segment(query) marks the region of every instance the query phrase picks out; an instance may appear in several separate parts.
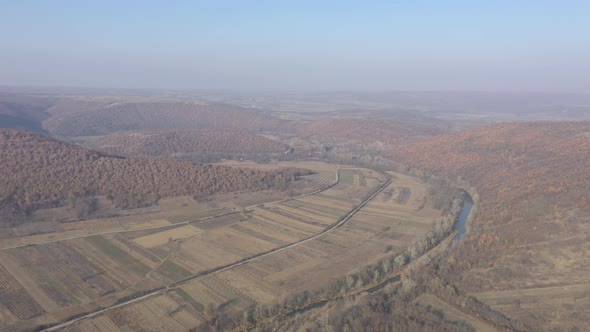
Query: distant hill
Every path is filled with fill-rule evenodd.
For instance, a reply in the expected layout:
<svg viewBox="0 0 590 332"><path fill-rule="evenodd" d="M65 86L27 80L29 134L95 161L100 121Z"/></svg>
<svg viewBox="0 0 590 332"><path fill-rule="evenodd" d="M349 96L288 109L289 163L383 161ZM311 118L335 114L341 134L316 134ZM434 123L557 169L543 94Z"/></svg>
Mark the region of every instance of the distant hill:
<svg viewBox="0 0 590 332"><path fill-rule="evenodd" d="M14 128L30 130L40 132L46 132L42 127L42 121L48 118L50 116L45 111L50 107L51 103L50 99L36 98L32 98L25 96L17 96L0 94L0 128Z"/></svg>
<svg viewBox="0 0 590 332"><path fill-rule="evenodd" d="M6 222L6 213L11 212L31 211L36 209L59 206L68 200L78 197L91 197L97 195L105 195L121 208L136 207L154 203L160 198L187 195L199 197L225 192L260 189L272 187L283 187L298 175L298 170L286 169L275 171L263 171L197 164L180 161L144 158L129 158L115 157L58 141L43 135L21 130L5 129L0 131L0 209L4 209L5 214L0 219Z"/></svg>
<svg viewBox="0 0 590 332"><path fill-rule="evenodd" d="M529 122L525 123L505 123L473 128L457 133L438 137L400 149L392 154L397 158L416 166L444 174L463 177L478 188L487 201L499 203L505 206L523 204L535 193L579 207L590 207L589 193L590 178L587 173L590 168L590 122ZM524 211L517 209L513 211Z"/></svg>
<svg viewBox="0 0 590 332"><path fill-rule="evenodd" d="M49 111L53 116L44 122L44 128L54 135L61 136L83 136L104 135L119 131L169 129L220 128L237 128L255 131L264 130L284 130L289 127L287 122L261 112L224 104L217 104L171 101L121 101L105 104L81 101L79 106L73 101L69 101L62 106L58 105Z"/></svg>
<svg viewBox="0 0 590 332"><path fill-rule="evenodd" d="M201 129L188 129L153 131L137 132L118 132L100 138L92 142L92 147L98 150L117 155L133 156L179 157L196 154L243 154L280 153L284 151L284 144L241 129L223 128L219 129L213 128L203 128Z"/></svg>
<svg viewBox="0 0 590 332"><path fill-rule="evenodd" d="M376 146L399 145L405 145L413 143L442 134L442 130L432 125L426 125L412 124L401 122L375 119L333 118L327 118L314 121L307 126L300 128L299 135L310 138L317 137L324 141L328 139L341 143L344 142L362 144L373 144Z"/></svg>

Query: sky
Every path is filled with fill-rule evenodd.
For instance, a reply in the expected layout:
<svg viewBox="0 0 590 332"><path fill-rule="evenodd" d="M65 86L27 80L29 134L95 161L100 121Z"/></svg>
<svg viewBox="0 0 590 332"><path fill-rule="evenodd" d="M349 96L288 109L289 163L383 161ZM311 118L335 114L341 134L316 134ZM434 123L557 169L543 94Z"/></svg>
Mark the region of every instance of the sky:
<svg viewBox="0 0 590 332"><path fill-rule="evenodd" d="M369 1L283 1L227 0L197 1L126 1L0 0L0 85L19 86L62 86L112 88L209 89L282 91L465 90L496 91L590 92L590 1L544 0L446 1Z"/></svg>

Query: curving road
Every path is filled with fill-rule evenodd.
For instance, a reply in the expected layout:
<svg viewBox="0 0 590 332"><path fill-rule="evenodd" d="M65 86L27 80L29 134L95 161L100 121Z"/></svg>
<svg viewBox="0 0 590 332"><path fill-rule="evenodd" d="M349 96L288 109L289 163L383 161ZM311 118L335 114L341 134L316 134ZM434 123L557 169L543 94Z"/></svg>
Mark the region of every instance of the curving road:
<svg viewBox="0 0 590 332"><path fill-rule="evenodd" d="M111 310L129 305L157 295L163 294L169 290L203 278L212 275L235 268L259 259L300 245L318 238L339 228L345 224L371 200L391 183L391 177L386 173L380 173L388 179L371 194L344 216L336 223L317 234L293 243L259 254L238 262L216 268L205 272L179 281L162 288L157 289L139 297L135 298L98 310L89 313L41 330L43 332L56 331L82 320L95 317ZM279 202L315 194L332 187L339 183L339 178L338 167L336 181L328 187L317 191L292 198L278 201Z"/></svg>

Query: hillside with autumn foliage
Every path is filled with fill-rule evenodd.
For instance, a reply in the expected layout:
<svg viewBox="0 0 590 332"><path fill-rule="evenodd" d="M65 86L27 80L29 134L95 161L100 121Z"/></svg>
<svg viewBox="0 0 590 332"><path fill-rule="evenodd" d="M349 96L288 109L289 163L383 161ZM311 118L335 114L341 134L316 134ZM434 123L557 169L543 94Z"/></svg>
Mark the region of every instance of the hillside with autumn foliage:
<svg viewBox="0 0 590 332"><path fill-rule="evenodd" d="M185 129L162 131L132 132L119 132L102 137L92 143L94 148L112 154L130 156L182 157L187 155L220 154L247 154L270 153L280 153L284 151L284 144L241 129L225 128L203 128L201 129Z"/></svg>
<svg viewBox="0 0 590 332"><path fill-rule="evenodd" d="M474 128L455 134L438 137L409 147L401 148L392 153L395 157L414 166L447 175L463 177L478 189L490 213L506 222L516 218L530 216L531 211L526 211L524 204L528 204L534 196L540 196L557 204L580 208L590 208L588 168L590 170L590 122L532 122L530 123L507 123ZM552 207L541 204L534 209L539 212ZM513 205L517 209L507 209L508 205ZM489 205L494 203L500 206Z"/></svg>
<svg viewBox="0 0 590 332"><path fill-rule="evenodd" d="M300 128L299 133L301 137L313 138L316 137L325 143L331 140L336 143L371 144L380 147L395 145L405 145L418 142L444 133L442 129L430 124L423 125L415 123L410 124L403 122L378 119L331 118L315 120L308 125Z"/></svg>
<svg viewBox="0 0 590 332"><path fill-rule="evenodd" d="M180 161L144 158L125 158L108 155L58 141L43 135L25 131L9 129L0 131L0 208L13 211L29 211L37 209L59 206L69 199L79 197L106 196L121 208L137 207L155 203L159 198L187 195L201 197L218 193L279 187L283 187L295 179L302 170L290 169L283 169L276 171L265 171L198 164Z"/></svg>
<svg viewBox="0 0 590 332"><path fill-rule="evenodd" d="M463 291L476 294L482 292L485 301L487 292L503 291L509 294L525 289L529 292L547 292L551 287L572 285L578 287L588 280L585 266L590 266L590 259L582 253L589 248L590 230L590 122L532 122L527 123L504 123L474 128L458 133L439 137L390 152L392 157L411 166L431 171L435 174L465 179L477 192L477 212L465 238L433 270L436 275L427 278L442 277ZM497 306L503 313L521 320L530 326L540 328L545 324L560 325L569 309L556 303L514 309L510 306Z"/></svg>
<svg viewBox="0 0 590 332"><path fill-rule="evenodd" d="M43 122L44 128L52 134L59 136L80 136L103 135L119 131L132 130L150 130L188 128L239 128L249 130L284 130L289 127L285 121L257 111L220 103L205 103L170 101L119 101L106 104L86 103L82 104L70 102L48 110L52 117Z"/></svg>
<svg viewBox="0 0 590 332"><path fill-rule="evenodd" d="M44 111L52 105L52 100L49 98L30 98L3 93L0 90L0 128L14 128L30 130L40 132L44 132L41 122L50 116Z"/></svg>

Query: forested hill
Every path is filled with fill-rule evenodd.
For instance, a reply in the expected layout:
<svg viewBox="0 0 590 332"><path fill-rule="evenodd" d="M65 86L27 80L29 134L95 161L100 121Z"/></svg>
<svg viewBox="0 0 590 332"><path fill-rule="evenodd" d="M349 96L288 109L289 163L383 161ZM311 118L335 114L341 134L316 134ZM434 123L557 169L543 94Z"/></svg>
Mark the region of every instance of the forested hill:
<svg viewBox="0 0 590 332"><path fill-rule="evenodd" d="M55 136L83 136L104 135L118 131L191 128L238 128L255 131L262 130L285 130L289 127L287 122L258 111L225 104L165 101L133 102L121 101L104 105L82 106L76 109L76 104L68 106L74 108L74 111L59 111L57 106L51 109L50 113L54 115L43 123L44 128Z"/></svg>
<svg viewBox="0 0 590 332"><path fill-rule="evenodd" d="M160 131L134 132L118 132L102 137L93 143L96 149L109 153L127 156L147 156L172 157L190 154L241 154L264 153L280 153L284 151L284 147L282 143L264 137L244 130L232 128L204 128L200 129L184 129Z"/></svg>
<svg viewBox="0 0 590 332"><path fill-rule="evenodd" d="M342 142L368 144L372 144L379 143L384 146L396 145L396 146L412 144L444 133L443 129L437 127L431 124L409 123L379 119L327 118L314 121L308 125L299 129L299 135L306 137L318 137L324 140L331 139L337 142Z"/></svg>
<svg viewBox="0 0 590 332"><path fill-rule="evenodd" d="M540 287L550 284L563 286L577 284L587 279L587 272L579 267L588 265L590 261L582 253L588 245L590 226L590 122L532 122L528 123L503 123L474 128L458 133L434 138L391 153L394 158L410 165L453 177L461 176L474 186L478 193L476 218L469 226L469 231L439 267L433 271L467 293ZM530 310L511 311L508 306L504 313L511 317L517 317L537 330L545 327L538 317L549 317L554 324L559 324L561 315L569 310L558 304ZM427 276L431 281L438 276Z"/></svg>
<svg viewBox="0 0 590 332"><path fill-rule="evenodd" d="M590 168L590 122L530 122L526 123L504 123L473 128L457 133L438 137L392 152L396 158L412 165L446 175L462 176L478 189L481 195L486 197L486 201L500 203L504 206L521 204L534 195L542 195L578 207L589 207L590 178L587 173ZM505 219L509 217L507 213L517 216L523 209L505 209L510 211L498 211Z"/></svg>
<svg viewBox="0 0 590 332"><path fill-rule="evenodd" d="M50 116L44 111L50 107L52 101L47 99L32 99L6 94L0 92L0 128L16 128L30 130L40 132L46 132L42 127L42 121Z"/></svg>
<svg viewBox="0 0 590 332"><path fill-rule="evenodd" d="M40 208L59 206L65 201L74 197L89 197L97 195L107 195L118 207L125 208L142 206L156 202L159 198L186 195L200 197L223 192L260 189L279 186L283 187L295 178L301 170L285 169L274 171L263 171L198 164L180 161L144 158L129 158L115 157L61 142L40 134L12 129L1 129L0 134L0 209L15 211L29 211Z"/></svg>

